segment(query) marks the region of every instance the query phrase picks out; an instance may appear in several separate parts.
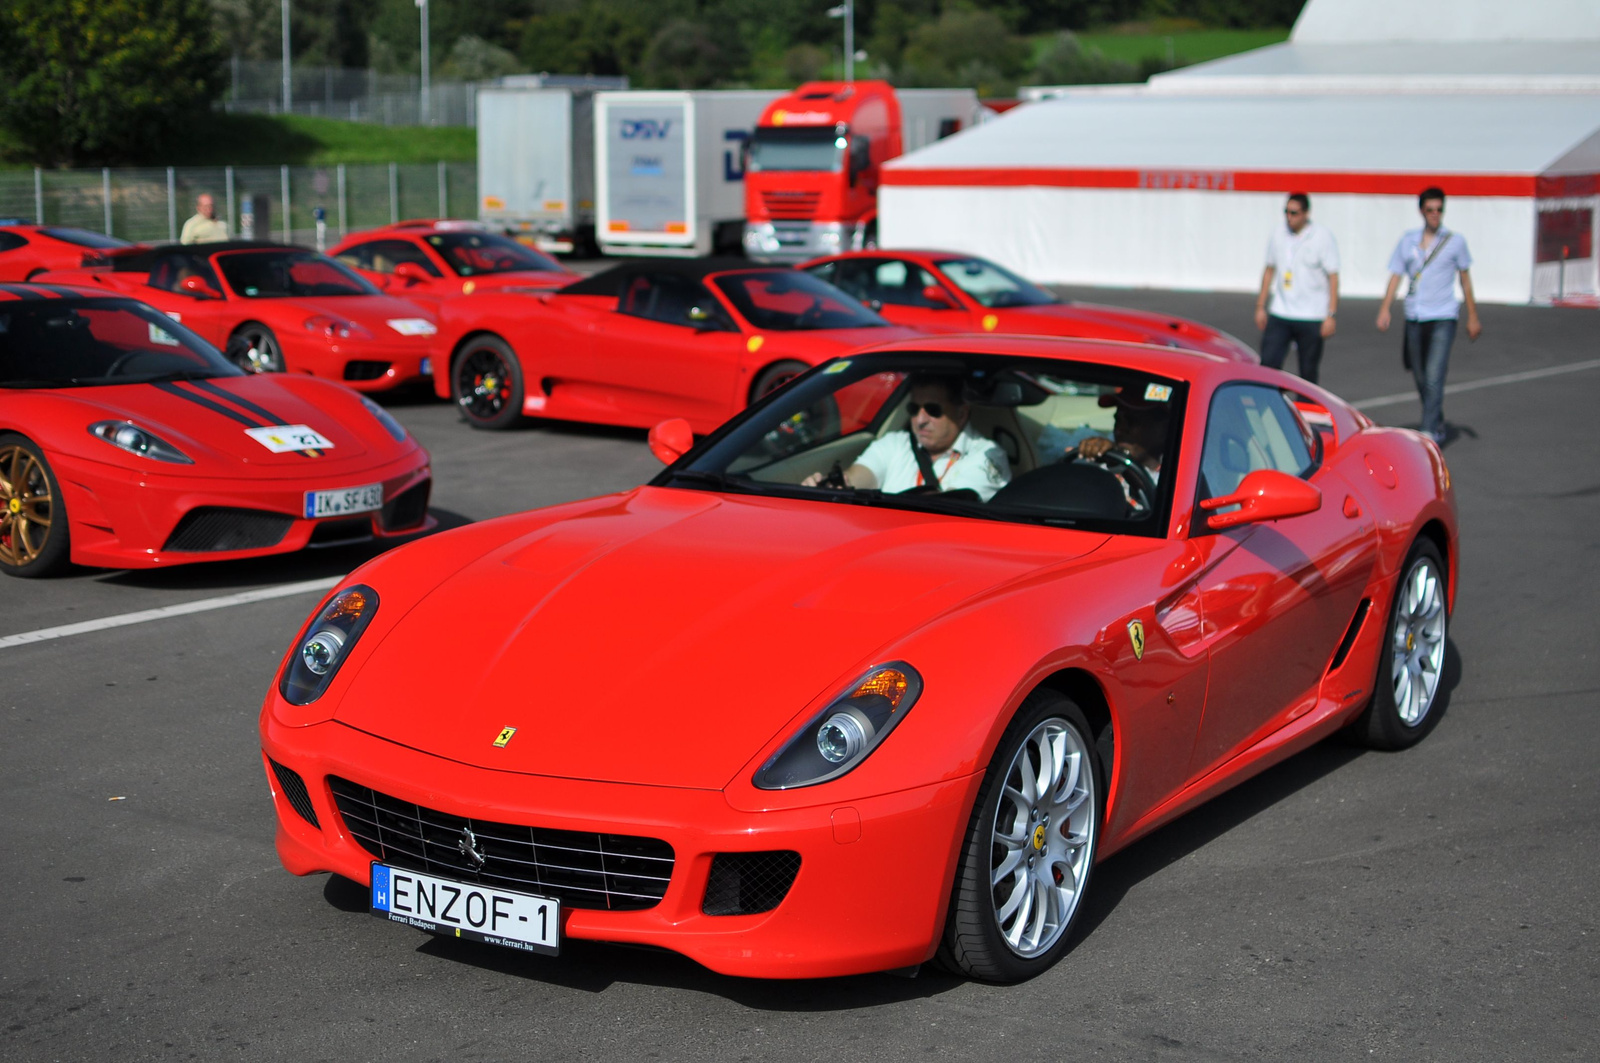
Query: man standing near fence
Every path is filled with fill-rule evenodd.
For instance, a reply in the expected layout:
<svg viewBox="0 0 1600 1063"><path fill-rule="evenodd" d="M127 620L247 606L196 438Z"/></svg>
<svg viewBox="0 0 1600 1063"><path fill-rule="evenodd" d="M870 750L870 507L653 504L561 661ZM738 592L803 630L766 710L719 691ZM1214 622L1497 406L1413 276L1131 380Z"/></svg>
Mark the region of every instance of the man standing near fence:
<svg viewBox="0 0 1600 1063"><path fill-rule="evenodd" d="M227 221L216 219L214 197L209 194L201 193L197 199L197 213L185 222L181 234L180 243L187 244L226 241L230 237Z"/></svg>
<svg viewBox="0 0 1600 1063"><path fill-rule="evenodd" d="M1338 294L1340 261L1336 243L1330 231L1311 222L1309 214L1309 196L1298 191L1288 196L1284 209L1284 224L1275 227L1269 241L1255 313L1256 326L1262 330L1261 351L1262 364L1275 368L1283 367L1291 340L1297 349L1299 376L1316 384L1325 339L1334 334Z"/></svg>
<svg viewBox="0 0 1600 1063"><path fill-rule="evenodd" d="M1409 278L1404 307L1405 323L1404 362L1411 370L1422 401L1421 430L1442 445L1446 438L1442 409L1443 390L1461 303L1455 299L1455 284L1458 276L1467 313L1466 328L1469 339L1474 341L1482 334L1469 269L1472 261L1464 236L1442 227L1445 193L1435 186L1419 194L1419 207L1425 226L1404 233L1392 255L1388 266L1391 276L1375 322L1378 329L1385 332L1390 325L1392 304L1402 276Z"/></svg>

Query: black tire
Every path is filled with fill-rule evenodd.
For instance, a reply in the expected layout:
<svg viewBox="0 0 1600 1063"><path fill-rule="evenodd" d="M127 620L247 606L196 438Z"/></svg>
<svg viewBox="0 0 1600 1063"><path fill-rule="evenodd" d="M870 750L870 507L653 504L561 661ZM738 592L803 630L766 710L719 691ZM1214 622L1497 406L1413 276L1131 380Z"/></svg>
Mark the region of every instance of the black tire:
<svg viewBox="0 0 1600 1063"><path fill-rule="evenodd" d="M237 329L229 339L225 352L226 357L240 368L248 372L263 373L282 373L287 369L281 345L272 330L266 325L256 322L248 322Z"/></svg>
<svg viewBox="0 0 1600 1063"><path fill-rule="evenodd" d="M1008 985L1043 973L1066 952L1090 882L1103 817L1105 777L1095 737L1082 712L1070 699L1053 689L1042 688L1029 695L1006 730L989 765L968 826L946 926L936 960L954 973L985 982ZM1042 734L1052 747L1058 735L1065 753L1060 774L1047 790L1066 801L1017 800L1029 790L1028 771L1037 777ZM1031 936L1026 928L1034 899L1046 904L1046 924ZM1009 862L1018 877L994 884L997 868ZM1000 844L1002 819L1010 821L1007 836L1019 844ZM1033 895L1022 898L1025 886Z"/></svg>
<svg viewBox="0 0 1600 1063"><path fill-rule="evenodd" d="M1399 750L1416 744L1434 728L1442 712L1439 700L1448 631L1447 587L1448 571L1437 546L1431 539L1419 538L1412 546L1401 569L1389 611L1371 699L1360 717L1351 725L1350 733L1357 741L1374 749ZM1404 683L1397 666L1405 669Z"/></svg>
<svg viewBox="0 0 1600 1063"><path fill-rule="evenodd" d="M810 368L806 363L796 360L784 360L768 366L759 373L749 393L749 400L751 404L805 372Z"/></svg>
<svg viewBox="0 0 1600 1063"><path fill-rule="evenodd" d="M0 433L0 571L20 578L38 578L56 574L68 567L70 556L70 535L65 504L61 496L60 486L40 447L18 433Z"/></svg>
<svg viewBox="0 0 1600 1063"><path fill-rule="evenodd" d="M451 395L463 420L474 428L486 430L504 430L514 427L521 418L526 393L522 368L511 346L497 336L486 334L469 338L456 353L451 364Z"/></svg>

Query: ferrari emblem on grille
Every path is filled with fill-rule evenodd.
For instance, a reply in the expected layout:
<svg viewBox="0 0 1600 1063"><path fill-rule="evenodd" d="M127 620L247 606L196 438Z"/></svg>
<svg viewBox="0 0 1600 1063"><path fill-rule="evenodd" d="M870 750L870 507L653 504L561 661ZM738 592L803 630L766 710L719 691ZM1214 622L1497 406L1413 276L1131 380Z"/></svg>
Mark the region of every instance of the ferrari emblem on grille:
<svg viewBox="0 0 1600 1063"><path fill-rule="evenodd" d="M471 863L474 868L481 868L486 860L486 856L479 848L477 839L470 828L462 828L462 838L458 842L457 848Z"/></svg>
<svg viewBox="0 0 1600 1063"><path fill-rule="evenodd" d="M1145 633L1142 621L1136 619L1129 622L1127 630L1136 659L1142 660L1142 656L1146 645Z"/></svg>
<svg viewBox="0 0 1600 1063"><path fill-rule="evenodd" d="M499 733L493 743L495 748L504 748L509 742L516 732L517 728L513 727L505 727Z"/></svg>

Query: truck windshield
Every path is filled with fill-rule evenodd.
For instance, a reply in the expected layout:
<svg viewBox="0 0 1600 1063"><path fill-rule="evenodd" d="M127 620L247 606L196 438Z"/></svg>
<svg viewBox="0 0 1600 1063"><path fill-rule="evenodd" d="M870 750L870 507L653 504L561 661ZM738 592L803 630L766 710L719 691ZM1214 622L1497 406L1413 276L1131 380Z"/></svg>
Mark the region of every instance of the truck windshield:
<svg viewBox="0 0 1600 1063"><path fill-rule="evenodd" d="M754 172L793 172L797 171L840 172L843 163L845 138L838 136L832 128L783 128L765 127L757 129L751 141L749 169Z"/></svg>

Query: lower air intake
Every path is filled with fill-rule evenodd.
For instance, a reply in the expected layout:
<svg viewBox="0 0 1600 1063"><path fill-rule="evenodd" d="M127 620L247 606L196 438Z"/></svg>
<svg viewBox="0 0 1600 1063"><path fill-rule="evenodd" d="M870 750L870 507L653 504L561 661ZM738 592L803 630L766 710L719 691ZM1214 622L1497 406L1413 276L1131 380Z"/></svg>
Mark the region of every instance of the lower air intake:
<svg viewBox="0 0 1600 1063"><path fill-rule="evenodd" d="M384 505L382 512L382 525L387 532L410 528L420 525L426 517L431 485L431 481L425 479L402 493Z"/></svg>
<svg viewBox="0 0 1600 1063"><path fill-rule="evenodd" d="M365 381L378 379L386 375L390 368L392 363L385 361L356 360L346 363L343 376L345 380L356 381Z"/></svg>
<svg viewBox="0 0 1600 1063"><path fill-rule="evenodd" d="M755 914L773 910L783 901L791 887L801 865L800 853L792 851L764 851L744 853L719 853L714 857L703 904L704 913L712 916Z"/></svg>
<svg viewBox="0 0 1600 1063"><path fill-rule="evenodd" d="M289 531L294 519L289 515L255 510L220 507L198 507L185 514L167 540L163 549L171 551L198 552L217 552L263 548L277 545Z"/></svg>
<svg viewBox="0 0 1600 1063"><path fill-rule="evenodd" d="M297 814L313 826L321 828L306 785L303 779L297 772L268 758L280 792Z"/></svg>

